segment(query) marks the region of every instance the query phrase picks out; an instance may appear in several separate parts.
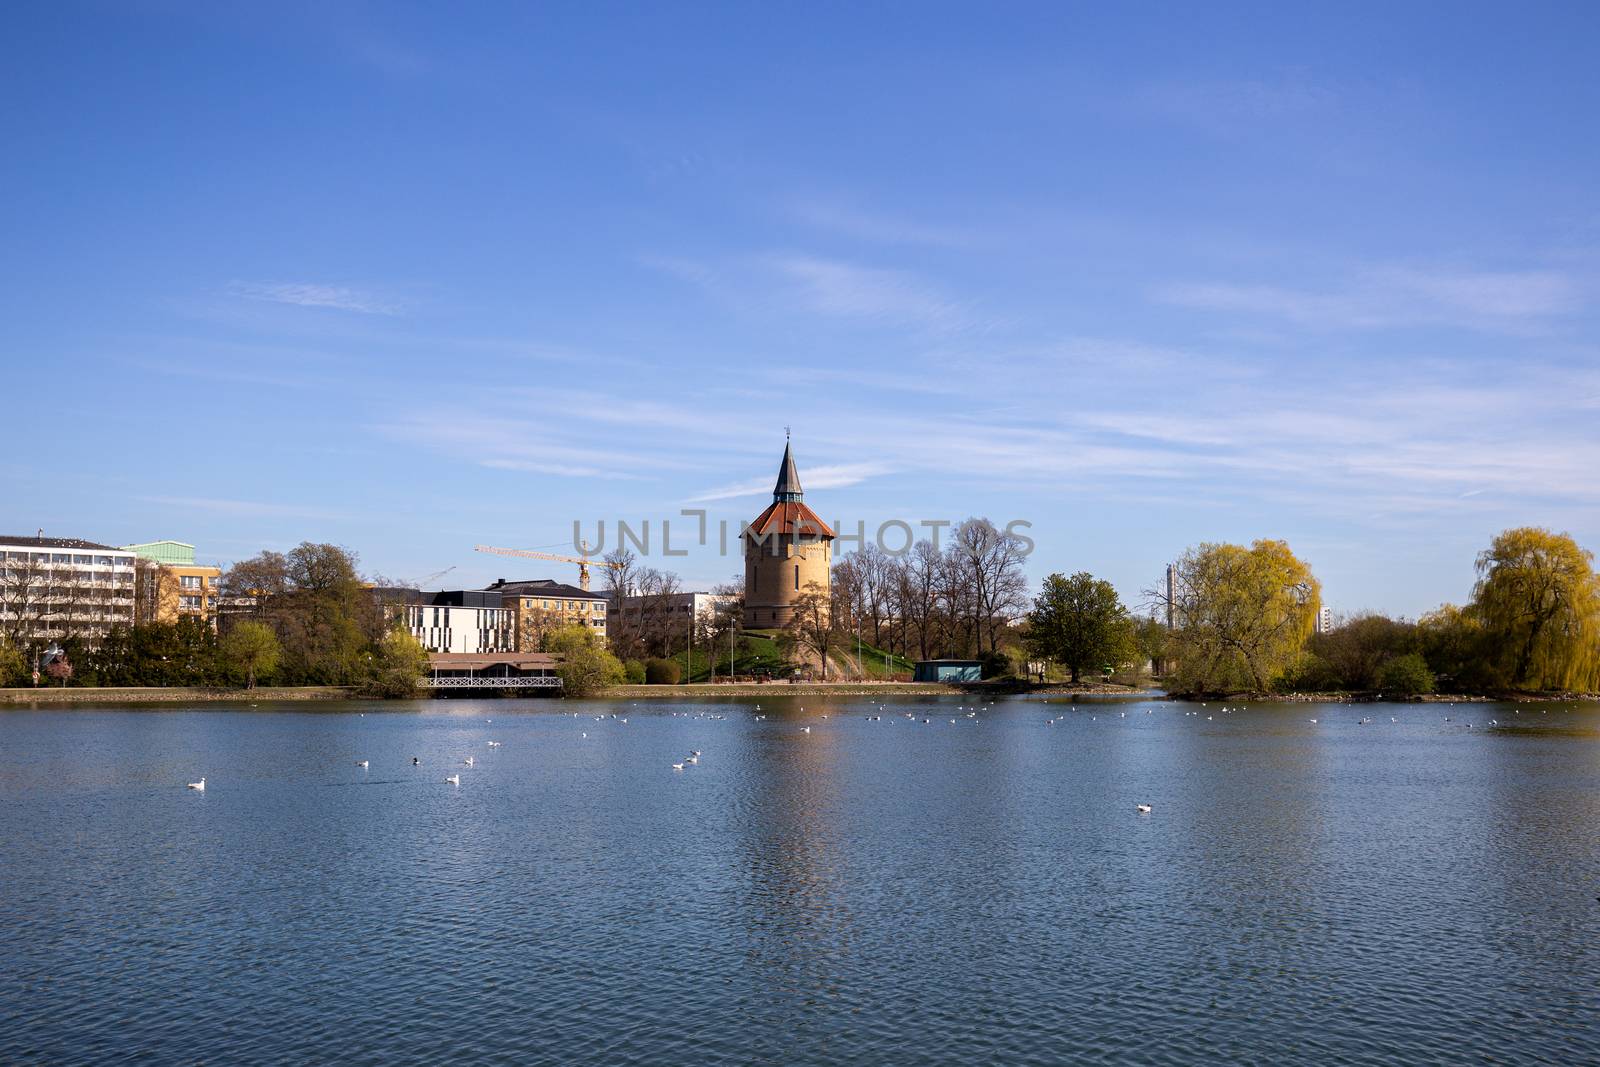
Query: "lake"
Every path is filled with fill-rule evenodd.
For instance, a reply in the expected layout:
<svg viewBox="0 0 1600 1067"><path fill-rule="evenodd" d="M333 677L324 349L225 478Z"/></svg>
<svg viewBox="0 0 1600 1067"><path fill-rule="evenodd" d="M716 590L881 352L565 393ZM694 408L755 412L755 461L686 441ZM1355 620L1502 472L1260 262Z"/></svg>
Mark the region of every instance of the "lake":
<svg viewBox="0 0 1600 1067"><path fill-rule="evenodd" d="M0 711L0 1063L523 1064L1600 1063L1600 708L1570 704L1229 705L1013 699L975 709L965 698L773 698L755 702L447 701L205 709Z"/></svg>

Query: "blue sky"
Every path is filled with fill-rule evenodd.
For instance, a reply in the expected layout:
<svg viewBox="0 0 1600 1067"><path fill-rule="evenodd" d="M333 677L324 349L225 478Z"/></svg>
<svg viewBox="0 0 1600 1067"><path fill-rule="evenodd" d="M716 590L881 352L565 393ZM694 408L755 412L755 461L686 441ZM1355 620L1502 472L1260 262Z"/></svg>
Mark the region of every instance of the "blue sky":
<svg viewBox="0 0 1600 1067"><path fill-rule="evenodd" d="M453 566L447 585L572 573L473 554L474 544L559 545L574 522L659 520L695 506L735 523L763 507L790 424L809 502L829 520L1022 519L1033 523L1032 575L1085 569L1112 579L1131 601L1188 544L1279 536L1313 564L1333 608L1416 614L1468 594L1474 554L1506 525L1547 524L1600 548L1600 227L1596 5L655 5L54 4L15 8L1 43L0 338L11 446L0 457L0 529L126 542L176 537L221 563L312 538L354 547L368 569L406 580ZM738 561L701 549L666 564L700 587L735 573Z"/></svg>

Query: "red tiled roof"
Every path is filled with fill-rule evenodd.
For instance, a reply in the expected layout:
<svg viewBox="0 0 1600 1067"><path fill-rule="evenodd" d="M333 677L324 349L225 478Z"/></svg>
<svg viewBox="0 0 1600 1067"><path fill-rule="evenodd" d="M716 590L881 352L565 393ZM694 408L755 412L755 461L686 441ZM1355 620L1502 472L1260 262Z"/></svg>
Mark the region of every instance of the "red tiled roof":
<svg viewBox="0 0 1600 1067"><path fill-rule="evenodd" d="M797 533L797 524L801 535L812 538L833 539L836 534L803 502L789 502L777 501L768 506L758 517L749 524L749 532L757 536L765 536L771 533L790 535Z"/></svg>

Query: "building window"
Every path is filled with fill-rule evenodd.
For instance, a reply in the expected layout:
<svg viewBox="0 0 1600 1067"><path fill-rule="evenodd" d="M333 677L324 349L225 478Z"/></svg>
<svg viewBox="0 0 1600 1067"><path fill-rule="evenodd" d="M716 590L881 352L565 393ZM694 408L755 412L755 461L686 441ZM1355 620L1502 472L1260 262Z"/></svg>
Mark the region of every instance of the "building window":
<svg viewBox="0 0 1600 1067"><path fill-rule="evenodd" d="M201 578L198 576L188 575L180 576L180 583L182 588L188 590L197 590L201 588Z"/></svg>
<svg viewBox="0 0 1600 1067"><path fill-rule="evenodd" d="M794 568L794 588L797 592L800 587L800 577L798 564Z"/></svg>

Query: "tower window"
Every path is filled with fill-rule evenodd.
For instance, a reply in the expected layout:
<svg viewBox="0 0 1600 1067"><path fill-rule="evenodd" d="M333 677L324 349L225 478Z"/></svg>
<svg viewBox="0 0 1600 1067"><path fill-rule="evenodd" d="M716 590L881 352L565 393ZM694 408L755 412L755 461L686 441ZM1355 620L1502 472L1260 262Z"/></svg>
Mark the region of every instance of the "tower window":
<svg viewBox="0 0 1600 1067"><path fill-rule="evenodd" d="M794 587L797 592L800 587L799 580L800 576L799 573L800 569L798 565L795 565L794 570Z"/></svg>

